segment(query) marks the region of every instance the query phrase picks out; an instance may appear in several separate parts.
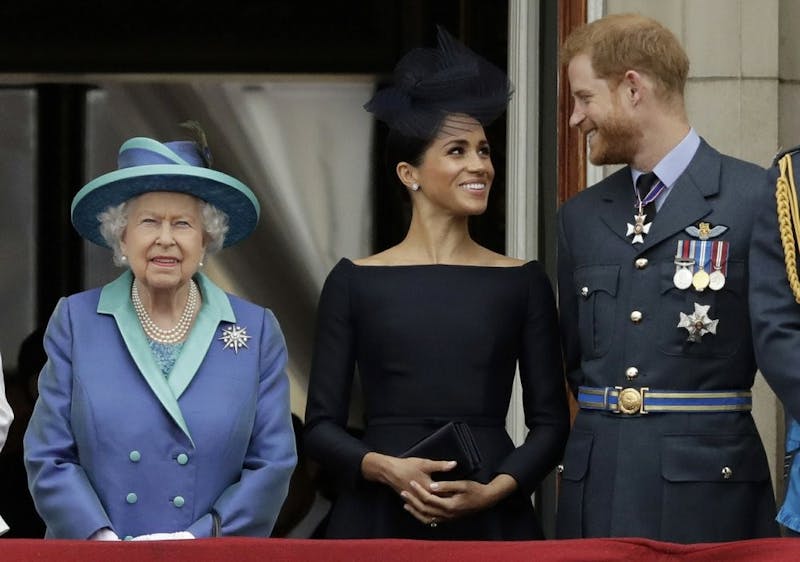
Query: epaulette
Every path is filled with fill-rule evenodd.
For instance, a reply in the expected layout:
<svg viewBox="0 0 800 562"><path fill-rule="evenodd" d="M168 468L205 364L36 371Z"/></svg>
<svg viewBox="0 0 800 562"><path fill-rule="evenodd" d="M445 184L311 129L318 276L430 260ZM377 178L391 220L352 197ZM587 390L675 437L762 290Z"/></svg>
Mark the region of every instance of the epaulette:
<svg viewBox="0 0 800 562"><path fill-rule="evenodd" d="M800 145L799 145L789 149L779 151L773 159L772 165L773 167L777 166L781 158L788 154L792 154L800 152Z"/></svg>
<svg viewBox="0 0 800 562"><path fill-rule="evenodd" d="M794 171L795 167L794 157L800 153L800 146L789 150L780 152L775 159L774 169L778 172L775 185L775 192L778 227L785 263L788 282L796 302L800 305L800 273L798 269L798 264L797 243L800 239L800 205L798 205L798 194ZM800 165L797 169L800 173Z"/></svg>

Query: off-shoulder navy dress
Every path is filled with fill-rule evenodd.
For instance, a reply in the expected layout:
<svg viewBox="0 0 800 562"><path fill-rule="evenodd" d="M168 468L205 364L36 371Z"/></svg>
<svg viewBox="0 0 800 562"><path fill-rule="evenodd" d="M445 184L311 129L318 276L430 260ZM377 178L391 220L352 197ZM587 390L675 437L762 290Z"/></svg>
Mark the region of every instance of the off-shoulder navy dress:
<svg viewBox="0 0 800 562"><path fill-rule="evenodd" d="M387 537L428 539L517 540L543 538L529 496L561 458L569 427L556 309L551 285L538 261L515 267L496 267L449 265L359 266L344 258L331 270L321 294L306 414L305 443L308 453L338 478L339 489L327 529L328 538L370 538ZM498 473L511 474L519 484L518 491L489 510L429 528L404 511L402 499L388 486L364 480L360 468L363 456L370 450L395 456L451 419L469 422L483 458L483 468L473 479L486 484ZM522 384L525 421L530 430L526 442L516 449L504 427L518 361ZM363 395L364 429L363 439L354 438L346 429L354 375L357 370Z"/></svg>

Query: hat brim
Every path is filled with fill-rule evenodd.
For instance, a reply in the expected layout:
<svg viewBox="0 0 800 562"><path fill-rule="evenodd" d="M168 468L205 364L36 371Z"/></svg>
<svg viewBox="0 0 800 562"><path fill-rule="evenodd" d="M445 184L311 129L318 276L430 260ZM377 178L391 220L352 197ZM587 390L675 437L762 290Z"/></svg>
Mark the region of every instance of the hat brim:
<svg viewBox="0 0 800 562"><path fill-rule="evenodd" d="M100 246L109 247L99 231L100 223L97 216L111 206L115 206L144 193L165 191L189 194L213 205L228 215L229 227L222 247L233 245L248 236L255 228L259 220L260 206L255 196L249 188L237 179L215 170L192 166L159 164L132 167L118 170L102 175L85 185L74 197L71 209L72 223L81 236Z"/></svg>

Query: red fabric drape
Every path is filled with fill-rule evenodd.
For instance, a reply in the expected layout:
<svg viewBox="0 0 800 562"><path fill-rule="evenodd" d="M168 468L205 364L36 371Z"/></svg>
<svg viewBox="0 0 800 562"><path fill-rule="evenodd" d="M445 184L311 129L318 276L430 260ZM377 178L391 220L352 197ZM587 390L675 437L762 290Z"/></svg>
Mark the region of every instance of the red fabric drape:
<svg viewBox="0 0 800 562"><path fill-rule="evenodd" d="M85 541L10 539L0 540L0 558L3 562L32 561L84 562L101 561L140 562L159 561L180 562L228 561L237 562L337 562L341 561L422 562L428 561L477 562L501 561L506 562L547 560L569 562L633 560L640 562L652 561L733 562L797 562L800 558L800 539L763 539L726 543L683 545L640 539L594 539L518 542L465 542L386 540L312 540L224 538L175 541L102 543Z"/></svg>

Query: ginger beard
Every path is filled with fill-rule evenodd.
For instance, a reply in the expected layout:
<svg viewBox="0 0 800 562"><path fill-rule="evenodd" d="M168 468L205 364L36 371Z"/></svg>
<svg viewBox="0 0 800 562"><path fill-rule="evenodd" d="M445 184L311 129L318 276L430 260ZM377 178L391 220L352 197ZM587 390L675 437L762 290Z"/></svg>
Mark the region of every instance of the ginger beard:
<svg viewBox="0 0 800 562"><path fill-rule="evenodd" d="M630 118L621 111L618 103L614 102L612 110L601 123L595 122L594 128L589 131L586 136L589 149L589 159L592 164L597 166L604 165L627 164L632 162L638 148L640 140L643 136L634 119Z"/></svg>

